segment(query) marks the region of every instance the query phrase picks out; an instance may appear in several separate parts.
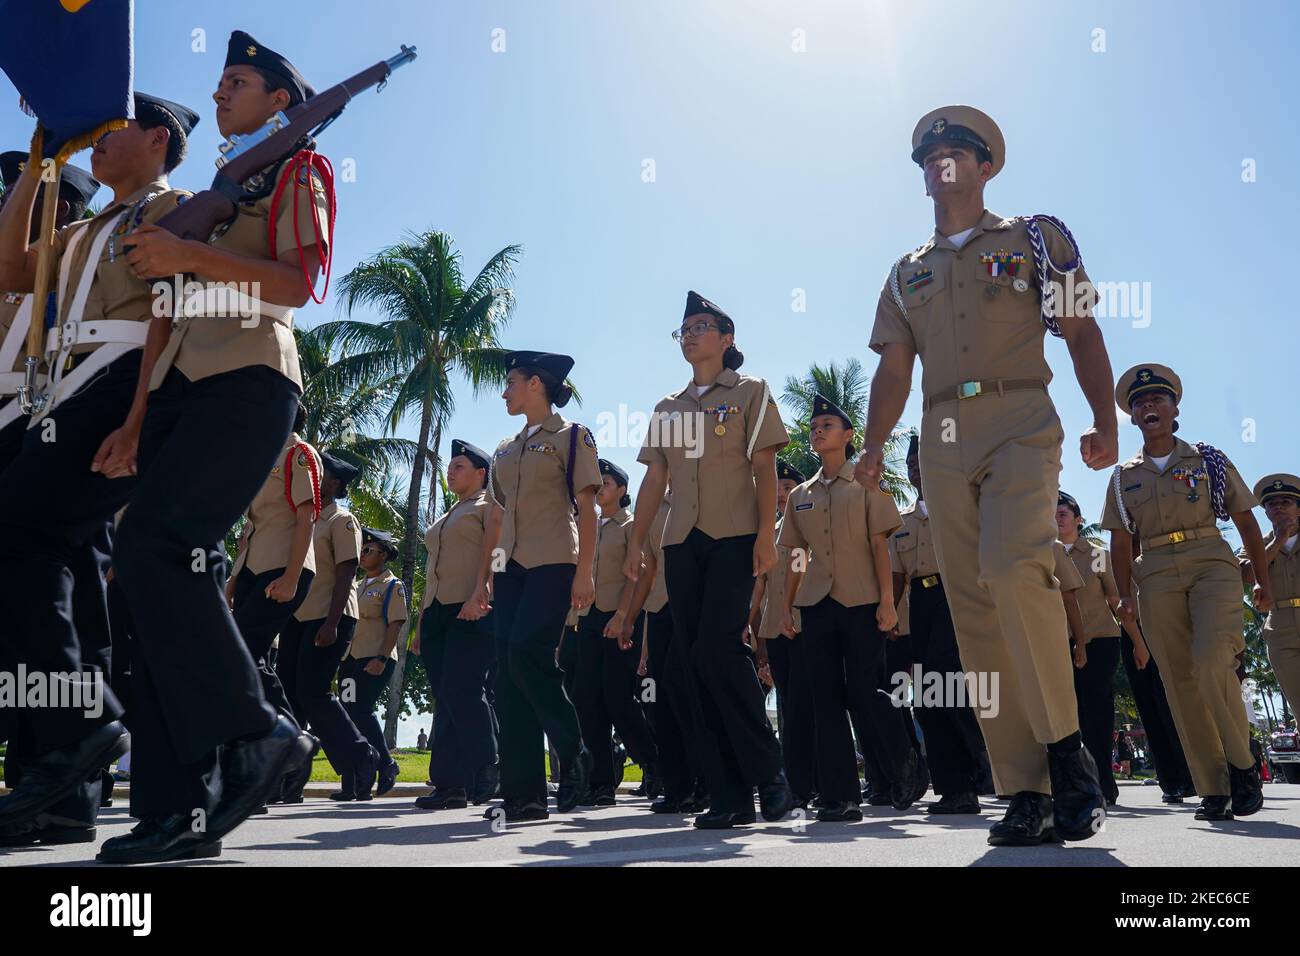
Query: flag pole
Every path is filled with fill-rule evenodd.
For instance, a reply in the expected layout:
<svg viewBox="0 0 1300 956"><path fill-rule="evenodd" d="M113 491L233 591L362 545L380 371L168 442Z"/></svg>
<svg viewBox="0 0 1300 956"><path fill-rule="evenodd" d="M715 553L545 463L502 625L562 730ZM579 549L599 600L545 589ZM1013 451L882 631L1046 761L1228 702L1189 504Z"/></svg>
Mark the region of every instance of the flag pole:
<svg viewBox="0 0 1300 956"><path fill-rule="evenodd" d="M27 341L27 353L24 364L25 382L19 389L18 396L22 410L28 414L36 413L45 403L45 396L37 396L38 369L44 350L46 306L52 278L53 248L62 167L62 163L55 160L42 170L41 179L44 185L41 225L31 315Z"/></svg>

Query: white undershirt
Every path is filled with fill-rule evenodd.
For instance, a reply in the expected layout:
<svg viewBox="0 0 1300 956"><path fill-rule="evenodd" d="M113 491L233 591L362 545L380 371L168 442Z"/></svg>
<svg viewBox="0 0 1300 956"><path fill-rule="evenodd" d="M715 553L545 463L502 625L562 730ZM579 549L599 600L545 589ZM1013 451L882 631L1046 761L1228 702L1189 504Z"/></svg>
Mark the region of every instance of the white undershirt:
<svg viewBox="0 0 1300 956"><path fill-rule="evenodd" d="M974 226L970 228L946 237L955 247L959 249L969 237L974 230Z"/></svg>
<svg viewBox="0 0 1300 956"><path fill-rule="evenodd" d="M540 422L538 425L533 425L528 428L526 437L531 437L541 428Z"/></svg>
<svg viewBox="0 0 1300 956"><path fill-rule="evenodd" d="M1283 550L1289 554L1294 552L1298 541L1300 541L1300 534L1298 534L1290 537L1283 545Z"/></svg>
<svg viewBox="0 0 1300 956"><path fill-rule="evenodd" d="M602 527L611 519L607 517L599 517L599 527Z"/></svg>
<svg viewBox="0 0 1300 956"><path fill-rule="evenodd" d="M918 509L924 518L928 519L928 509L924 499L919 499L917 503L917 511Z"/></svg>
<svg viewBox="0 0 1300 956"><path fill-rule="evenodd" d="M708 389L712 387L712 383L704 385L696 385L694 386L697 396L702 396Z"/></svg>
<svg viewBox="0 0 1300 956"><path fill-rule="evenodd" d="M365 580L364 587L369 587L370 584L377 580L379 576L372 577L367 577Z"/></svg>
<svg viewBox="0 0 1300 956"><path fill-rule="evenodd" d="M1166 467L1174 452L1172 452L1162 457L1149 456L1151 461L1157 466L1158 470L1162 473Z"/></svg>

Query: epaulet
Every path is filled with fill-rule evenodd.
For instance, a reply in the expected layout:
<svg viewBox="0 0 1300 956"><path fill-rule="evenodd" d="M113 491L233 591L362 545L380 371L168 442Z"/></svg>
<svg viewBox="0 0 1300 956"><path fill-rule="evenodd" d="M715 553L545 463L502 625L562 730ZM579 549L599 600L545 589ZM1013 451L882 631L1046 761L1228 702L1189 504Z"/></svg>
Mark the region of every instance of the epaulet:
<svg viewBox="0 0 1300 956"><path fill-rule="evenodd" d="M1126 468L1135 467L1141 464L1142 460L1141 454L1137 454L1128 460L1121 463L1121 468Z"/></svg>
<svg viewBox="0 0 1300 956"><path fill-rule="evenodd" d="M594 451L598 449L593 435L590 429L586 426L577 422L565 422L569 427L577 429L580 437L586 445Z"/></svg>

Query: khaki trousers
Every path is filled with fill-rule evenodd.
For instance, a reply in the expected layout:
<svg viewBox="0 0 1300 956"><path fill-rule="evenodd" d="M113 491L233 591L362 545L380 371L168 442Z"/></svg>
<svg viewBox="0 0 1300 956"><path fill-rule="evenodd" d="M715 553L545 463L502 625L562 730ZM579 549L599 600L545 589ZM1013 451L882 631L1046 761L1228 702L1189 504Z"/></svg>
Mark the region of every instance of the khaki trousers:
<svg viewBox="0 0 1300 956"><path fill-rule="evenodd" d="M937 554L964 668L998 681L996 713L977 713L990 758L997 792L1006 795L1027 791L1050 794L1046 746L1079 731L1066 617L1054 571L1055 511L1057 499L1063 432L1051 401L1044 392L1017 391L943 403L932 408L923 418L920 447L924 496L930 509Z"/></svg>
<svg viewBox="0 0 1300 956"><path fill-rule="evenodd" d="M1194 549L1175 551L1179 544L1150 550L1135 562L1134 575L1138 585L1138 602L1144 635L1160 671L1196 790L1201 796L1230 794L1228 763L1242 769L1253 766L1247 719L1237 676L1235 655L1244 647L1241 579L1235 562L1208 554L1199 541ZM1230 556L1226 544L1217 541L1221 551Z"/></svg>
<svg viewBox="0 0 1300 956"><path fill-rule="evenodd" d="M1281 614L1286 615L1293 621L1300 617L1300 608L1275 609L1270 615L1264 630L1264 635L1268 651L1269 662L1294 713L1300 705L1300 629L1293 627L1275 627Z"/></svg>

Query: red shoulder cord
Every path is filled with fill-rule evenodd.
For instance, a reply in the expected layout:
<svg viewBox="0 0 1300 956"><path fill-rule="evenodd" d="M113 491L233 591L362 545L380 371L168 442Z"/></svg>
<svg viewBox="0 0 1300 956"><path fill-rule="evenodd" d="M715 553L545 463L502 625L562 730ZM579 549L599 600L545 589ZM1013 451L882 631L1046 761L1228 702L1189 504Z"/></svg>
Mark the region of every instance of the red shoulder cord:
<svg viewBox="0 0 1300 956"><path fill-rule="evenodd" d="M292 492L292 470L295 453L300 451L306 456L308 469L313 491L313 520L319 520L321 509L320 481L317 471L315 458L307 444L301 441L296 443L289 449L285 462L284 474L285 490L285 496L292 511L297 514L297 507Z"/></svg>
<svg viewBox="0 0 1300 956"><path fill-rule="evenodd" d="M268 238L272 259L278 261L276 238L279 206L286 184L298 182L299 174L305 171L308 177L307 186L310 195L312 188L310 178L314 174L319 176L328 199L328 254L320 253L321 224L314 200L312 204L314 243L320 257L319 264L325 275L324 288L318 298L310 277L301 239L298 214L300 190L295 187L293 194L294 237L305 282L313 301L322 305L328 292L334 247L334 233L337 205L332 166L328 158L311 150L303 149L287 161L285 170L273 194L268 217Z"/></svg>

